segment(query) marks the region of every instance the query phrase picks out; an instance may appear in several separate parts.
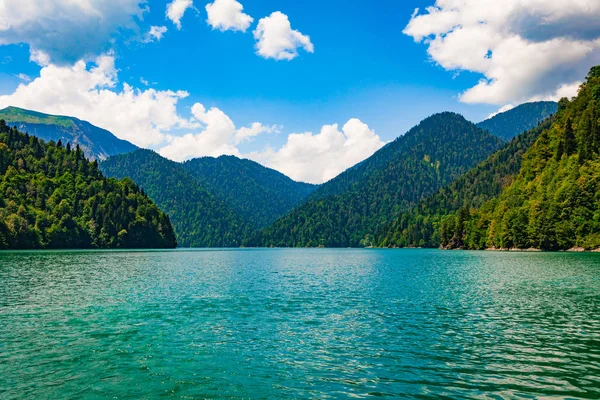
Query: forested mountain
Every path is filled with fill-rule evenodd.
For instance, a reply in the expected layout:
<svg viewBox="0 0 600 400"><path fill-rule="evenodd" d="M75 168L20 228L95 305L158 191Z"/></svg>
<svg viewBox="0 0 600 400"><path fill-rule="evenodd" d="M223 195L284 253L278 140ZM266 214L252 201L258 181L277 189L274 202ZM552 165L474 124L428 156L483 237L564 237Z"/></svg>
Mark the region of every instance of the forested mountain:
<svg viewBox="0 0 600 400"><path fill-rule="evenodd" d="M502 145L502 140L480 129L457 114L446 112L429 117L400 137L377 152L373 156L321 186L305 203L266 229L252 244L267 246L290 246L294 247L313 246L339 247L369 245L374 234L383 226L423 198L449 183L484 159Z"/></svg>
<svg viewBox="0 0 600 400"><path fill-rule="evenodd" d="M508 111L500 113L488 119L477 124L477 126L490 132L506 141L509 141L520 134L535 127L557 111L558 103L549 101L541 101L522 104Z"/></svg>
<svg viewBox="0 0 600 400"><path fill-rule="evenodd" d="M88 161L79 147L72 149L68 143L65 148L60 141L46 143L33 136L21 133L7 126L4 120L0 120L0 248L20 249L57 248L164 248L176 246L175 236L169 220L131 180L118 181L105 178L98 169L97 163Z"/></svg>
<svg viewBox="0 0 600 400"><path fill-rule="evenodd" d="M184 168L199 181L201 185L214 195L227 203L238 214L254 228L263 228L288 212L302 201L318 187L311 184L296 182L279 172L265 167L255 162L231 156L222 156L217 158L209 157L198 158L183 163Z"/></svg>
<svg viewBox="0 0 600 400"><path fill-rule="evenodd" d="M439 247L441 220L447 215L463 208L467 209L480 207L487 201L499 195L504 187L510 184L520 169L523 155L537 139L540 133L550 127L554 119L550 117L537 127L521 134L515 138L480 164L434 194L422 200L414 207L403 213L392 223L379 232L376 242L379 247Z"/></svg>
<svg viewBox="0 0 600 400"><path fill-rule="evenodd" d="M525 249L531 247L546 250L564 250L575 246L587 249L600 248L600 66L592 68L580 90L578 96L572 100L561 99L555 119L549 128L542 131L535 142L524 155L520 170L513 182L501 191L500 195L477 208L463 207L459 210L442 218L440 226L440 242L443 247L476 249L489 248L514 248Z"/></svg>
<svg viewBox="0 0 600 400"><path fill-rule="evenodd" d="M178 241L179 245L185 247L238 247L252 233L252 227L223 200L208 192L204 186L181 164L164 158L151 150L139 150L134 152L111 157L100 164L101 170L108 176L120 178L129 177L140 186L159 207L170 215Z"/></svg>
<svg viewBox="0 0 600 400"><path fill-rule="evenodd" d="M73 146L79 145L86 157L91 160L103 160L112 155L127 153L134 151L139 148L129 142L118 138L108 131L97 127L87 122L71 117L55 116L13 107L8 107L0 111L0 119L4 119L9 126L16 126L19 131L34 135L42 140L69 143Z"/></svg>

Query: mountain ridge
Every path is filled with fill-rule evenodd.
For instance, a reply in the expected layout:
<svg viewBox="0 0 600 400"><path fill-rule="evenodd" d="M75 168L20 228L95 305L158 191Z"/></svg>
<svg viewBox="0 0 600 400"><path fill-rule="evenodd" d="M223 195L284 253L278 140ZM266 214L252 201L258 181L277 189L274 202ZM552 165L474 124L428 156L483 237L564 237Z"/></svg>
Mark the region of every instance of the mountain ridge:
<svg viewBox="0 0 600 400"><path fill-rule="evenodd" d="M65 144L69 143L73 146L79 145L88 159L93 160L103 160L112 155L122 154L137 150L139 148L128 141L118 138L107 130L96 126L86 121L73 117L47 114L17 107L10 106L0 110L0 119L4 119L8 125L14 125L21 131L38 137L43 140L56 142L60 141Z"/></svg>
<svg viewBox="0 0 600 400"><path fill-rule="evenodd" d="M295 181L280 172L262 165L251 160L239 158L234 156L223 155L218 157L203 157L185 161L182 166L201 182L207 190L224 200L239 214L246 219L256 229L263 228L296 206L316 189L318 185Z"/></svg>
<svg viewBox="0 0 600 400"><path fill-rule="evenodd" d="M181 247L238 247L243 245L258 229L290 210L314 189L314 185L296 182L282 174L252 161L229 156L199 158L182 163L169 160L150 150L141 149L134 152L110 157L99 165L101 169L107 176L120 178L129 177L141 187L164 210L170 215Z"/></svg>
<svg viewBox="0 0 600 400"><path fill-rule="evenodd" d="M441 218L440 233L441 248L481 249L536 249L553 251L574 249L593 250L600 248L600 137L600 65L592 68L580 88L577 96L571 99L564 98L559 101L558 110L550 127L541 131L533 145L524 153L522 163L513 181L503 189L500 194L477 208L462 208Z"/></svg>
<svg viewBox="0 0 600 400"><path fill-rule="evenodd" d="M265 246L298 247L358 247L384 223L392 220L394 216L438 188L447 184L502 145L501 139L477 127L458 113L444 112L429 117L358 165L346 171L317 189L307 201L263 231L255 243Z"/></svg>
<svg viewBox="0 0 600 400"><path fill-rule="evenodd" d="M377 236L376 241L378 247L425 247L434 248L440 246L440 227L443 216L457 211L463 208L479 207L489 200L501 193L502 189L510 184L520 169L523 154L531 147L541 132L549 128L554 119L552 115L535 128L521 134L516 137L476 166L446 186L441 188L435 193L419 202L416 206L404 212L394 221L380 231Z"/></svg>
<svg viewBox="0 0 600 400"><path fill-rule="evenodd" d="M551 101L539 101L535 102L530 102L521 104L507 111L497 114L492 117L480 122L475 125L488 131L506 141L510 141L515 137L524 132L534 128L540 123L556 112L558 107L558 103Z"/></svg>

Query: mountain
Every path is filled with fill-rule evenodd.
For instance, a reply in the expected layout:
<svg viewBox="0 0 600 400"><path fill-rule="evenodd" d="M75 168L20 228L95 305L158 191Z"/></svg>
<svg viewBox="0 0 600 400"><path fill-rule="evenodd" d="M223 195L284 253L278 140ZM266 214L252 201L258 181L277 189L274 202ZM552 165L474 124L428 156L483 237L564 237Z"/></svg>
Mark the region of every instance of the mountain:
<svg viewBox="0 0 600 400"><path fill-rule="evenodd" d="M169 220L131 180L118 181L105 178L98 169L97 163L88 161L79 147L63 146L52 142L48 143L8 127L4 121L0 119L0 248L21 249L56 248L167 248L176 246L176 239Z"/></svg>
<svg viewBox="0 0 600 400"><path fill-rule="evenodd" d="M420 201L416 206L401 214L393 223L382 229L376 240L377 246L384 247L439 247L441 222L444 217L461 209L467 209L480 207L487 201L499 195L504 187L513 182L515 176L520 170L523 155L533 144L541 133L550 127L554 119L552 115L535 128L521 134L478 165L464 174L449 185L441 188L438 192Z"/></svg>
<svg viewBox="0 0 600 400"><path fill-rule="evenodd" d="M229 206L226 202L209 192L182 164L167 159L150 150L138 150L132 153L114 156L101 163L100 168L107 176L119 178L129 177L144 190L159 207L170 215L175 231L179 245L183 247L238 247L250 234L252 230L248 223Z"/></svg>
<svg viewBox="0 0 600 400"><path fill-rule="evenodd" d="M309 198L307 202L265 229L253 243L265 246L299 247L314 246L340 247L369 245L374 234L382 227L394 220L398 215L476 165L490 154L502 146L502 140L478 127L457 114L446 112L429 117L393 142L388 144L366 160L319 187Z"/></svg>
<svg viewBox="0 0 600 400"><path fill-rule="evenodd" d="M280 217L284 215L301 202L319 186L311 184L296 182L279 172L265 167L255 162L231 156L222 156L217 158L209 157L198 158L183 163L184 168L199 181L203 187L226 203L251 226L256 229L264 228Z"/></svg>
<svg viewBox="0 0 600 400"><path fill-rule="evenodd" d="M545 250L565 250L574 247L585 249L596 249L600 247L600 159L600 65L591 69L576 98L560 100L557 113L551 126L541 132L533 145L525 152L518 174L510 185L506 186L498 196L477 208L462 208L457 212L447 215L441 220L440 233L441 245L448 248L480 249L489 247L506 249L513 248L521 249L534 248Z"/></svg>
<svg viewBox="0 0 600 400"><path fill-rule="evenodd" d="M0 111L0 119L4 119L8 125L17 127L19 131L34 135L43 140L56 142L60 141L64 144L69 143L73 146L79 145L88 159L93 160L103 160L112 155L121 154L134 151L139 148L127 141L118 138L108 131L97 127L87 122L71 117L50 115L14 107L8 107Z"/></svg>
<svg viewBox="0 0 600 400"><path fill-rule="evenodd" d="M477 124L480 128L488 131L508 142L518 135L535 127L551 115L556 113L558 105L556 102L545 101L525 103L505 112L500 113L488 119Z"/></svg>

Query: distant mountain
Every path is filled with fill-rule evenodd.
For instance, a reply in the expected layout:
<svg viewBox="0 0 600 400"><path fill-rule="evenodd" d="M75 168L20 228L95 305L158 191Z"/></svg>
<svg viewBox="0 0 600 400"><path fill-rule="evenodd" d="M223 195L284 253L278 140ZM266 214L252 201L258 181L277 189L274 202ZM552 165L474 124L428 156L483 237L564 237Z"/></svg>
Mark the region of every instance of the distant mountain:
<svg viewBox="0 0 600 400"><path fill-rule="evenodd" d="M525 103L505 112L500 113L488 119L477 124L480 128L488 131L508 142L518 135L535 127L551 115L556 113L558 105L556 102L545 101Z"/></svg>
<svg viewBox="0 0 600 400"><path fill-rule="evenodd" d="M374 235L379 229L392 221L402 212L449 183L484 159L490 154L502 146L502 141L497 137L481 129L457 114L446 112L431 116L394 141L381 149L368 159L346 171L320 187L309 197L308 201L264 230L254 244L267 246L302 247L311 246L340 247L370 245Z"/></svg>
<svg viewBox="0 0 600 400"><path fill-rule="evenodd" d="M119 181L105 178L98 169L97 163L87 160L80 149L74 149L54 143L46 143L33 136L21 133L5 124L4 120L0 119L0 249L37 249L41 248L60 249L83 248L168 248L176 246L176 239L168 216L158 209L146 195L130 180Z"/></svg>
<svg viewBox="0 0 600 400"><path fill-rule="evenodd" d="M108 176L120 178L129 177L141 187L164 210L170 215L180 246L187 247L235 247L243 245L250 238L252 233L288 212L307 197L317 186L295 182L278 172L264 167L254 162L230 156L224 156L217 158L201 158L189 161L183 164L168 160L156 153L149 150L139 150L131 153L111 157L100 164L101 170Z"/></svg>
<svg viewBox="0 0 600 400"><path fill-rule="evenodd" d="M99 168L108 176L118 178L129 177L144 190L153 201L171 217L179 245L183 247L238 247L250 234L252 230L248 223L225 202L206 190L202 184L179 163L169 160L150 150L138 150L132 153L114 156L101 163Z"/></svg>
<svg viewBox="0 0 600 400"><path fill-rule="evenodd" d="M199 181L201 185L211 193L225 202L254 228L263 228L288 212L302 201L319 186L311 184L296 182L280 172L265 167L255 162L231 156L222 156L217 158L209 157L198 158L183 163L184 168Z"/></svg>
<svg viewBox="0 0 600 400"><path fill-rule="evenodd" d="M461 176L449 185L442 188L434 194L422 200L408 211L401 213L395 221L386 227L377 235L376 244L381 247L423 247L436 248L440 246L442 221L445 217L462 209L478 208L501 193L503 189L512 183L521 167L523 155L536 141L540 133L548 129L555 119L551 116L537 127L518 136L478 165Z"/></svg>
<svg viewBox="0 0 600 400"><path fill-rule="evenodd" d="M16 126L20 131L34 135L43 140L56 142L60 141L64 144L70 143L73 147L79 145L88 159L93 160L103 160L110 156L135 151L138 147L127 141L118 138L108 131L95 126L87 122L71 117L50 115L14 107L8 107L0 111L0 119L4 119L9 126Z"/></svg>
<svg viewBox="0 0 600 400"><path fill-rule="evenodd" d="M476 249L489 248L520 249L535 248L546 250L564 250L576 247L587 250L600 248L600 122L600 65L591 69L576 98L571 100L562 98L552 125L538 134L536 142L525 152L520 168L513 181L501 191L499 195L477 208L463 208L442 218L440 225L440 239L442 247Z"/></svg>

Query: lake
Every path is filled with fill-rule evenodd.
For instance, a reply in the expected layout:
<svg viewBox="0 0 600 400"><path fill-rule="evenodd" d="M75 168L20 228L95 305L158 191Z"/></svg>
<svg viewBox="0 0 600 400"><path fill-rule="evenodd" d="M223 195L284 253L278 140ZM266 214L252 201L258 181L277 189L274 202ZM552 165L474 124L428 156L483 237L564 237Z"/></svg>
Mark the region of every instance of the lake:
<svg viewBox="0 0 600 400"><path fill-rule="evenodd" d="M238 249L230 250L0 252L0 399L66 398L278 398L417 397L478 398L551 397L600 398L600 254L474 252L426 250Z"/></svg>

